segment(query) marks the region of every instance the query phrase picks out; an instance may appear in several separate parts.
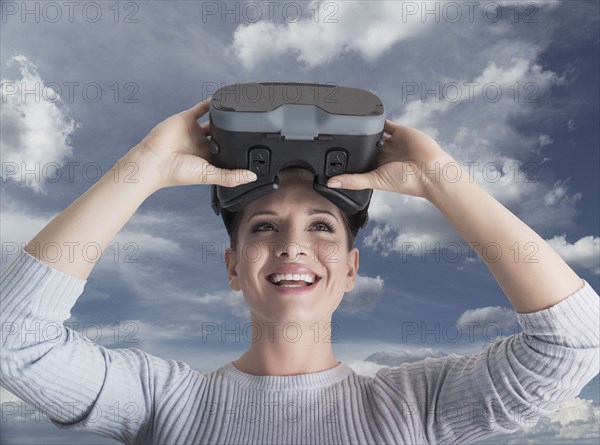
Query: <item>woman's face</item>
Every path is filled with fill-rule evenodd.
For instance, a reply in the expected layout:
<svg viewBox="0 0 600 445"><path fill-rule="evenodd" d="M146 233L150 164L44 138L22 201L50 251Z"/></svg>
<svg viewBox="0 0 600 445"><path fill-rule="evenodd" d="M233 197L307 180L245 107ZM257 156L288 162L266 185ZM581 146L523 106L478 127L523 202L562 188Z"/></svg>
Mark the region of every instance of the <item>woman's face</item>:
<svg viewBox="0 0 600 445"><path fill-rule="evenodd" d="M231 289L241 290L255 317L261 321L306 322L330 318L345 293L353 289L359 264L359 252L355 247L348 253L346 234L340 209L313 190L314 175L306 169L287 170L280 178L280 189L253 202L245 208L238 230L238 248L236 254L228 248L225 256ZM269 278L279 267L306 267L317 277L314 283L298 292L298 288L285 288L272 283ZM313 208L331 213L312 213ZM255 215L258 211L273 213ZM287 272L295 275L295 269Z"/></svg>

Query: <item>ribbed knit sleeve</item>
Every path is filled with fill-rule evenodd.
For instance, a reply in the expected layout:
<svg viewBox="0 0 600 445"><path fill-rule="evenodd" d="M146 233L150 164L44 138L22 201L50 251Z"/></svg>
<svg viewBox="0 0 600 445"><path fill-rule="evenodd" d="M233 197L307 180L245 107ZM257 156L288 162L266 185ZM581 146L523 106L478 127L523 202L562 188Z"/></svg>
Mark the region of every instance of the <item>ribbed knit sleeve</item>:
<svg viewBox="0 0 600 445"><path fill-rule="evenodd" d="M70 311L88 281L68 275L50 267L22 249L1 273L0 301L2 330L0 368L1 384L20 398L44 412L59 428L91 431L127 443L147 443L147 436L151 430L155 404L170 386L189 371L189 366L173 360L164 360L137 349L108 349L91 341L62 323L71 316Z"/></svg>
<svg viewBox="0 0 600 445"><path fill-rule="evenodd" d="M439 358L428 358L422 361L379 370L373 381L381 391L379 396L382 402L413 419L413 425L423 425L422 439L428 443L468 443L488 437L518 431L521 426L534 426L541 417L556 411L562 402L578 396L584 386L599 373L599 325L599 296L586 281L582 279L583 285L578 291L551 307L531 313L516 313L522 332L490 343L480 353L468 355L453 354Z"/></svg>

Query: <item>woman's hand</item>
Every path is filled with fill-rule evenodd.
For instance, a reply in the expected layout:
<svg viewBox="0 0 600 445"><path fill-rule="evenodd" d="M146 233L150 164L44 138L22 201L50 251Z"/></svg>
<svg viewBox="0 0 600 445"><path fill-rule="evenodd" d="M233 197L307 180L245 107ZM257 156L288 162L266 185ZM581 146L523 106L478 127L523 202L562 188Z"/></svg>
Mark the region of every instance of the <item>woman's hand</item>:
<svg viewBox="0 0 600 445"><path fill-rule="evenodd" d="M342 188L354 190L365 189L376 189L420 197L427 197L427 186L430 182L443 180L443 166L449 163L457 163L454 159L440 147L434 139L420 131L413 128L396 124L386 119L384 127L384 137L385 143L379 152L377 168L369 172L360 174L343 174L330 178L327 185L333 188ZM340 186L330 185L334 180L340 181Z"/></svg>
<svg viewBox="0 0 600 445"><path fill-rule="evenodd" d="M244 169L221 169L211 164L206 160L210 158L209 134L210 132L209 121L201 125L196 121L209 111L210 97L191 108L171 116L155 126L141 142L132 149L138 155L152 158L153 172L158 182L157 189L175 186L202 184L212 184L229 187L233 187L253 181L257 178L252 171Z"/></svg>

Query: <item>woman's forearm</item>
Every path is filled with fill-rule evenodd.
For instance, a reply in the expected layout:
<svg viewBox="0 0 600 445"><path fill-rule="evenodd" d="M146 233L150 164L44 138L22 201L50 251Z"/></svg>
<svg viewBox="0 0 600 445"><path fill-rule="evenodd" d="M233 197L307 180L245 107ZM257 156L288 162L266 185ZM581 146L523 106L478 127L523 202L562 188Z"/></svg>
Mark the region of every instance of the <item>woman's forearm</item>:
<svg viewBox="0 0 600 445"><path fill-rule="evenodd" d="M482 259L490 270L517 312L526 313L548 308L580 289L584 285L582 280L547 242L476 183L471 181L467 172L456 161L456 166L463 170L459 181L451 182L443 179L427 181L426 196L441 212Z"/></svg>
<svg viewBox="0 0 600 445"><path fill-rule="evenodd" d="M87 278L99 258L96 254L98 247L102 253L108 244L128 221L145 199L158 189L155 174L156 160L143 154L134 148L127 153L99 180L55 218L26 245L26 251L51 267L67 274L83 279Z"/></svg>

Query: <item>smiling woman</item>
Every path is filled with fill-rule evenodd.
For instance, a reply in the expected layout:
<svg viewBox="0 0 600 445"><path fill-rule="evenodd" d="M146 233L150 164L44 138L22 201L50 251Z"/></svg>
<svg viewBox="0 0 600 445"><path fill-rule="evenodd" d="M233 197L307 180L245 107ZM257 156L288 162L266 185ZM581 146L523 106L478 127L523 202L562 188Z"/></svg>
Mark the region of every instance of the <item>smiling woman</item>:
<svg viewBox="0 0 600 445"><path fill-rule="evenodd" d="M108 173L56 217L2 270L0 296L2 335L0 370L1 384L20 398L42 410L58 428L90 431L128 444L207 443L256 444L311 443L336 444L403 443L466 443L531 426L577 394L598 372L599 296L586 281L580 279L538 235L481 189L470 182L422 184L418 174L403 179L403 161L412 161L431 171L434 162L452 161L431 138L417 130L386 122L386 131L391 135L381 153L385 161L373 173L339 176L344 187L375 188L429 198L468 240L495 241L507 248L516 240L539 244L539 262L514 265L508 260L487 263L515 307L523 332L494 340L477 353L432 358L380 369L373 378L357 374L351 367L335 359L331 346L332 316L346 292L355 288L360 252L353 246L355 227L336 206L312 189L312 173L302 169L282 178L280 189L249 204L228 226L233 245L224 254L231 288L241 291L251 310L253 341L246 353L213 371L201 372L180 361L160 358L136 348L107 349L64 325L94 265L83 257L81 247L93 241L105 248L144 200L158 189L180 185L215 184L230 188L240 184L234 178L247 178L248 170L225 170L209 165L208 126L196 122L209 109L207 100L160 123L114 166L118 173L127 173L129 163L138 164L138 181L126 182L127 175ZM57 261L45 257L46 245L70 246L75 249Z"/></svg>
<svg viewBox="0 0 600 445"><path fill-rule="evenodd" d="M351 226L350 218L336 206L313 189L314 174L306 169L289 168L280 170L280 189L255 201L234 216L232 224L228 228L232 241L225 257L230 285L236 291L242 291L246 301L250 307L254 341L247 352L234 363L237 368L253 375L292 375L319 371L337 366L331 346L331 317L345 294L354 288L358 266L358 249L352 246L357 228ZM298 339L292 343L285 337L290 327L298 331ZM273 332L273 338L261 337L258 333L267 331L269 326ZM315 341L314 333L318 333L320 341Z"/></svg>

